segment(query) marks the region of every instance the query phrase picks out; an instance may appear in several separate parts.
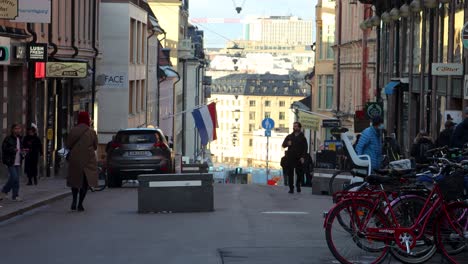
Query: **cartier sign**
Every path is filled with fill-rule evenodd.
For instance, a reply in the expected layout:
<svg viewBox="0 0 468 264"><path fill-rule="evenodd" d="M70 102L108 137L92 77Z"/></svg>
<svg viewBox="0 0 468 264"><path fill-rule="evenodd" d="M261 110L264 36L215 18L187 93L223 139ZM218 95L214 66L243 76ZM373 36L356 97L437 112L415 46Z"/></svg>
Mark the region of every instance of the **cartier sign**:
<svg viewBox="0 0 468 264"><path fill-rule="evenodd" d="M442 76L457 75L463 75L463 64L455 63L432 63L432 75Z"/></svg>

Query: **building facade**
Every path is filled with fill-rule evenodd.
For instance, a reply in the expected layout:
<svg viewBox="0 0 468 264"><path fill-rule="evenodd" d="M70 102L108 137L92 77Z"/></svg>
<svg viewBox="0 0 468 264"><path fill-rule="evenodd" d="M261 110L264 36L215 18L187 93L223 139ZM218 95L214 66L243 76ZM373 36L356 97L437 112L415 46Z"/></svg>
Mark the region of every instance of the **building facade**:
<svg viewBox="0 0 468 264"><path fill-rule="evenodd" d="M264 133L261 123L264 118L268 117L274 120L276 130L272 131L272 138L276 138L292 130L292 125L296 118L295 114L291 107L293 103L305 97L307 91L299 85L300 81L288 75L258 74L234 74L213 80L211 100L216 102L217 106L218 127L217 131L218 139L210 143L209 149L214 156L213 162L233 164L240 166L264 166L266 162L266 154L262 157L257 153L256 146L263 143L255 142L258 133ZM284 154L278 140L272 140L270 147L271 153L272 167L278 167L280 159Z"/></svg>
<svg viewBox="0 0 468 264"><path fill-rule="evenodd" d="M100 119L98 133L99 144L103 145L112 140L112 136L122 129L130 127L143 127L156 124L149 124L147 118L148 107L154 108L158 107L152 99L154 105L148 105L148 95L151 99L156 93L157 84L151 77L152 85L148 85L149 79L148 73L156 74L156 69L148 68L150 59L155 67L154 62L157 58L157 53L153 51L156 45L152 42L151 51L153 58L148 57L148 36L152 35L148 11L147 4L143 2L135 3L128 1L119 3L103 0L100 12L101 26L101 44L103 52L102 59L99 64L98 74L104 78L104 82L99 88L98 98L99 102L99 113Z"/></svg>
<svg viewBox="0 0 468 264"><path fill-rule="evenodd" d="M379 22L375 24L370 23L368 27L375 27L377 34L377 96L381 98L385 105L386 126L389 131L395 133L407 153L410 145L417 133L422 130L428 131L435 139L449 114L456 119L455 122L461 122L461 111L467 104L463 78L467 73L463 56L462 29L467 20L467 14L468 5L466 1L457 0L445 1L380 1L360 0L360 2L372 5ZM450 73L437 71L437 66L459 68Z"/></svg>
<svg viewBox="0 0 468 264"><path fill-rule="evenodd" d="M305 45L312 45L314 32L313 21L309 20L303 20L294 16L272 16L268 17L253 17L247 18L244 27L244 40L258 41L263 43L274 44Z"/></svg>

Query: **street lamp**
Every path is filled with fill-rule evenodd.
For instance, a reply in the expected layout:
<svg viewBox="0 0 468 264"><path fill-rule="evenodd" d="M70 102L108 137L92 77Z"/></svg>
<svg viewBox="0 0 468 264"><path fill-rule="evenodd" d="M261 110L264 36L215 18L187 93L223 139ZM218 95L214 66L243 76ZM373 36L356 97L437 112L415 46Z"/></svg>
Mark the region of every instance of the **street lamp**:
<svg viewBox="0 0 468 264"><path fill-rule="evenodd" d="M400 7L400 13L401 17L407 18L408 16L409 18L410 12L410 8L406 3Z"/></svg>
<svg viewBox="0 0 468 264"><path fill-rule="evenodd" d="M240 112L242 112L238 109L237 109L233 111L233 115L236 122L240 119Z"/></svg>
<svg viewBox="0 0 468 264"><path fill-rule="evenodd" d="M383 14L382 12L381 18L384 23L389 23L391 20L390 15L386 10Z"/></svg>
<svg viewBox="0 0 468 264"><path fill-rule="evenodd" d="M400 12L398 8L394 8L390 11L389 15L391 19L392 20L396 21L397 20L400 18Z"/></svg>
<svg viewBox="0 0 468 264"><path fill-rule="evenodd" d="M436 0L423 0L423 3L425 7L430 8L434 8L438 6L438 1Z"/></svg>
<svg viewBox="0 0 468 264"><path fill-rule="evenodd" d="M420 12L421 10L420 0L413 0L410 4L410 8L412 12Z"/></svg>
<svg viewBox="0 0 468 264"><path fill-rule="evenodd" d="M380 24L380 17L376 15L375 15L370 18L372 26L379 26Z"/></svg>

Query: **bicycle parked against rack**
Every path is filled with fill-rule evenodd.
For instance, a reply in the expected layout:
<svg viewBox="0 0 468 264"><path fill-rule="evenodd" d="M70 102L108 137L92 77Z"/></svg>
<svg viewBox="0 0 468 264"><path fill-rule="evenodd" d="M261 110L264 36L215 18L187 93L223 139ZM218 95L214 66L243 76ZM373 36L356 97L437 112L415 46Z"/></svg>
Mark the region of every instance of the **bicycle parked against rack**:
<svg viewBox="0 0 468 264"><path fill-rule="evenodd" d="M464 164L458 164L443 158L438 158L437 161L444 164L441 173L434 174L431 178L434 187L425 198L419 195L410 196L400 200L406 203L412 202L413 206L402 206L398 211L391 194L383 190L375 191L339 192L335 194L336 205L328 214L324 222L327 244L332 253L340 263L381 263L389 253L398 258L404 257L404 263L420 263L429 259L438 249L445 258L452 263L468 263L468 204L463 192L463 182L467 171ZM389 177L369 176L385 185L387 180L395 180ZM408 214L407 210L414 210Z"/></svg>

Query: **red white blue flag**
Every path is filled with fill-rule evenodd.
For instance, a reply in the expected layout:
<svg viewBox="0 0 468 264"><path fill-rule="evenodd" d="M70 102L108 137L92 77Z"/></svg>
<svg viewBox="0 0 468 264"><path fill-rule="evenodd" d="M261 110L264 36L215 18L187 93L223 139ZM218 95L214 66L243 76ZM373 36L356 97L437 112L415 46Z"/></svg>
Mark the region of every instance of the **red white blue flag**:
<svg viewBox="0 0 468 264"><path fill-rule="evenodd" d="M199 108L192 111L192 114L194 118L195 125L198 129L200 136L202 145L207 145L211 141L216 140L217 117L216 112L216 103L212 102L212 103L203 106Z"/></svg>

